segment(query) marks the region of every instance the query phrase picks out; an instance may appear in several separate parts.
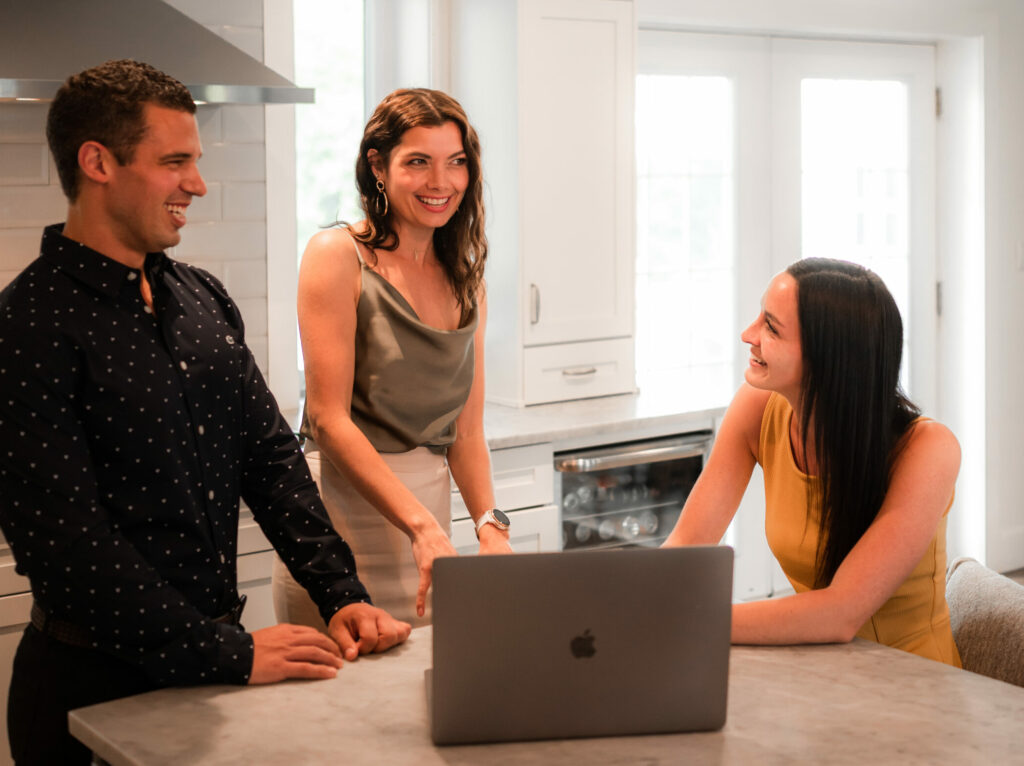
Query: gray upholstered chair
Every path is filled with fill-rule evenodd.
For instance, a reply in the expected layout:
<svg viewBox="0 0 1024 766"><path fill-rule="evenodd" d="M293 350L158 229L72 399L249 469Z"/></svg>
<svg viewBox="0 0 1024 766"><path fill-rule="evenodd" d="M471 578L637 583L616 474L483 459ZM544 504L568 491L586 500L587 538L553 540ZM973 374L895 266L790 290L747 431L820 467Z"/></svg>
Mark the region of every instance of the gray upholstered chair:
<svg viewBox="0 0 1024 766"><path fill-rule="evenodd" d="M959 651L964 669L1024 687L1024 586L989 569L972 558L962 557L950 563L946 575L946 596L950 611L953 635Z"/></svg>

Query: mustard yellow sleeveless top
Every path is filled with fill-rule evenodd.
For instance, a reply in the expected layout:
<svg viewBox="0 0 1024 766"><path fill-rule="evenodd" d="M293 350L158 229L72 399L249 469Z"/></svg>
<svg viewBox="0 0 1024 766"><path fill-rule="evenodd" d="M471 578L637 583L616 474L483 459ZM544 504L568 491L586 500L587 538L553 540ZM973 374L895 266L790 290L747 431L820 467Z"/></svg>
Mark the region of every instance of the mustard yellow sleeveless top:
<svg viewBox="0 0 1024 766"><path fill-rule="evenodd" d="M475 302L466 322L456 330L443 330L424 324L402 294L364 261L360 243L353 239L361 270L361 288L356 310L354 374L351 407L351 418L378 452L401 453L424 445L438 452L454 443L457 435L456 420L468 399L474 376L474 335L479 319ZM312 438L305 410L299 434Z"/></svg>
<svg viewBox="0 0 1024 766"><path fill-rule="evenodd" d="M820 532L820 516L817 509L808 509L807 496L808 485L817 493L818 479L800 471L794 458L790 436L790 426L793 410L784 396L773 392L765 408L760 434L760 463L763 469L766 497L765 527L768 544L795 591L799 593L813 589L817 549ZM939 526L924 555L910 575L890 598L858 631L857 636L928 658L960 667L960 659L952 636L949 613L945 597L946 545L946 516L952 503L952 497Z"/></svg>

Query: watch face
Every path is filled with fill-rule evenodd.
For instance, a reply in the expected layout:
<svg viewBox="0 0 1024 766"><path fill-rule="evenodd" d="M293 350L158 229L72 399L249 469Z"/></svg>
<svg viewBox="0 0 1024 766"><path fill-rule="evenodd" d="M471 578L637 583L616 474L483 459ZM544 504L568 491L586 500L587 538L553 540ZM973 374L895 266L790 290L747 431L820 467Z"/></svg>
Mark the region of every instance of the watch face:
<svg viewBox="0 0 1024 766"><path fill-rule="evenodd" d="M492 512L496 520L505 525L510 525L510 520L508 516L502 511L498 509L492 509Z"/></svg>

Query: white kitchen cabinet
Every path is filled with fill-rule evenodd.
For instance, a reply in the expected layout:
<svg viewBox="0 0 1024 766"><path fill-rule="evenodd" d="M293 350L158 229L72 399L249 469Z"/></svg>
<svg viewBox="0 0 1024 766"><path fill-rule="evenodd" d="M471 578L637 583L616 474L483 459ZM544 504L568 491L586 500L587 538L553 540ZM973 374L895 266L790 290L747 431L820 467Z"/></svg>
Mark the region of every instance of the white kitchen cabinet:
<svg viewBox="0 0 1024 766"><path fill-rule="evenodd" d="M632 391L635 387L633 350L634 238L634 166L633 121L635 14L631 0L458 0L452 3L452 87L481 137L490 252L487 267L489 322L487 341L487 392L492 401L516 405L568 400Z"/></svg>
<svg viewBox="0 0 1024 766"><path fill-rule="evenodd" d="M272 565L274 553L271 545L254 519L250 510L243 505L240 512L238 542L237 574L238 592L246 596L247 600L241 620L245 628L249 632L277 624L274 612L271 582Z"/></svg>
<svg viewBox="0 0 1024 766"><path fill-rule="evenodd" d="M517 552L559 551L562 546L559 510L554 503L553 468L553 448L549 443L494 450L491 455L496 506L506 512L510 519L510 541L512 549ZM452 543L460 555L477 553L478 549L475 526L454 482L452 488Z"/></svg>

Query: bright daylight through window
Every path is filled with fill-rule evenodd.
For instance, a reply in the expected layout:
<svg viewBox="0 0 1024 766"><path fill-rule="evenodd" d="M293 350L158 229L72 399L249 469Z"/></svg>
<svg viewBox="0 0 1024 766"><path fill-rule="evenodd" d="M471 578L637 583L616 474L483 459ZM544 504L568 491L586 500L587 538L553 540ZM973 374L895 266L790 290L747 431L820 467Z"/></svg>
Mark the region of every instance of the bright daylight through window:
<svg viewBox="0 0 1024 766"><path fill-rule="evenodd" d="M295 0L295 81L316 90L316 104L301 104L296 107L297 252L301 254L310 237L323 227L340 220L352 222L360 220L359 199L354 180L354 167L364 123L363 0ZM298 359L300 386L304 392L301 350Z"/></svg>

